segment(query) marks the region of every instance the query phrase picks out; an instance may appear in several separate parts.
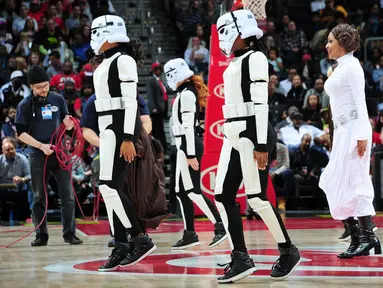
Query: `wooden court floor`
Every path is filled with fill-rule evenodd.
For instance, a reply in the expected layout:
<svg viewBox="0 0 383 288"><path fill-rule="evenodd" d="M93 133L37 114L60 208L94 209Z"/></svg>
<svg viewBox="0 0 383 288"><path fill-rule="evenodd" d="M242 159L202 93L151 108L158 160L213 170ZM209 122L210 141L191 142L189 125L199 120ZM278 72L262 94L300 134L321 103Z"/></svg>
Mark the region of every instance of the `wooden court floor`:
<svg viewBox="0 0 383 288"><path fill-rule="evenodd" d="M170 246L180 239L183 226L182 221L165 221L157 231L150 234L157 247L156 252L139 264L115 272L101 273L97 272L97 267L109 256L111 249L106 246L109 239L107 222L76 225L78 229L77 235L84 241L83 245L73 246L63 243L60 226L49 226L50 239L47 247L31 247L30 242L35 238L31 236L9 248L0 248L0 288L27 287L93 287L123 287L146 288L153 287L170 288L174 287L205 288L226 286L231 287L303 287L307 288L318 287L339 287L343 285L349 287L383 287L383 257L374 255L348 260L339 260L336 255L347 248L348 243L338 242L338 238L343 231L341 223L331 219L315 217L316 218L287 219L286 223L293 243L300 248L303 261L291 277L283 281L275 281L269 278L270 269L278 254L274 240L261 221L244 221L245 235L249 251L258 269L253 275L234 284L219 285L216 281L216 275L221 275L224 269L216 265L229 262L229 243L225 242L211 250L207 246L212 237L212 225L206 221L197 221L196 226L201 245L180 253L171 253ZM10 243L26 233L0 233L0 246ZM383 241L383 217L377 217L378 235ZM0 227L0 231L7 231L10 227Z"/></svg>

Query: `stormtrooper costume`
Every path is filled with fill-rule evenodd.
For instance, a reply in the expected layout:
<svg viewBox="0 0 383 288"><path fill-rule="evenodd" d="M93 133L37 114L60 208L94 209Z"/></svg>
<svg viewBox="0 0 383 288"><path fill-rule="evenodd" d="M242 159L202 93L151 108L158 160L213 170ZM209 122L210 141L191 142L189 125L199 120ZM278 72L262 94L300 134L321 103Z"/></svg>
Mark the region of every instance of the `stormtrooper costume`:
<svg viewBox="0 0 383 288"><path fill-rule="evenodd" d="M253 151L270 153L275 146L275 133L268 119L268 62L265 54L261 52L255 43L259 43L258 39L262 37L263 33L258 27L257 22L251 11L247 10L239 10L222 15L218 20L217 27L220 49L229 58L233 52L234 57L223 75L224 83L225 104L222 108L225 120L224 127L225 138L221 152L218 166L215 190L216 203L229 237L232 250L232 261L224 276L217 279L221 283L237 281L253 273L256 269L247 252L244 239L241 216L235 202L236 194L243 179L249 205L261 216L278 245L281 256L273 267L270 277L280 280L288 277L299 263L300 259L298 249L292 245L279 213L269 202L266 195L268 176L268 169L260 171L253 155ZM249 48L233 51L233 44L238 38L245 39L249 42Z"/></svg>
<svg viewBox="0 0 383 288"><path fill-rule="evenodd" d="M173 250L183 249L199 245L199 241L194 228L194 209L193 202L199 207L214 225L215 229L215 235L209 247L213 247L221 243L227 238L227 234L224 228L219 214L211 200L201 193L200 182L200 170L197 171L190 167L187 160L196 158L200 164L203 153L203 145L201 139L197 136L196 127L198 123L200 108L198 98L198 94L192 82L187 81L177 87L177 84L182 82L194 75L194 74L189 68L184 59L178 58L169 61L165 64L164 69L169 87L178 92L177 96L173 104L172 113L173 124L172 129L176 144L177 150L177 156L175 182L175 186L176 196L179 202L185 229L183 238L172 247Z"/></svg>
<svg viewBox="0 0 383 288"><path fill-rule="evenodd" d="M132 255L137 258L132 261L128 244L126 229L129 228L129 235L140 235L142 231L134 206L128 196L122 190L126 161L120 155L120 148L123 141L130 141L135 142L141 130L141 123L137 110L137 85L138 79L136 61L128 55L124 55L124 48L118 45L117 47L104 51L105 58L95 71L93 76L96 96L95 107L98 114L98 121L100 133L100 159L99 188L104 200L112 232L115 238L116 246L116 251L106 264L98 269L101 271L109 271L121 266L133 265L148 255ZM91 32L91 46L95 53L99 54L101 48L106 42L113 43L129 43L130 39L127 35L125 24L121 17L109 15L97 17L92 23ZM157 248L150 242L150 249L144 253L151 253Z"/></svg>

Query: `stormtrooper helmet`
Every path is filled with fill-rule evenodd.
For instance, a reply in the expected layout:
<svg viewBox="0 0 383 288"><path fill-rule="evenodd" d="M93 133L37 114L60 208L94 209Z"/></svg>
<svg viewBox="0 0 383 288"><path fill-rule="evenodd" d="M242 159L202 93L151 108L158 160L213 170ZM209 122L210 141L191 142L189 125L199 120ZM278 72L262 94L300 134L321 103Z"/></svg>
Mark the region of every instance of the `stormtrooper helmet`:
<svg viewBox="0 0 383 288"><path fill-rule="evenodd" d="M169 86L172 90L176 91L177 87L177 84L185 80L194 75L194 72L190 70L189 66L188 65L183 58L177 58L169 61L164 65L164 71L166 76L167 82Z"/></svg>
<svg viewBox="0 0 383 288"><path fill-rule="evenodd" d="M103 44L107 41L110 43L114 43L118 42L122 43L126 43L130 42L130 38L127 36L127 32L124 20L120 17L113 15L105 15L97 18L93 20L91 28L91 41L90 45L96 55L98 55Z"/></svg>
<svg viewBox="0 0 383 288"><path fill-rule="evenodd" d="M224 54L228 57L230 57L232 53L232 48L234 43L238 36L244 39L255 35L258 40L263 36L263 31L259 28L256 20L254 14L249 10L243 9L241 10L237 10L233 12L229 12L221 16L217 21L217 29L219 41L219 46L223 54Z"/></svg>

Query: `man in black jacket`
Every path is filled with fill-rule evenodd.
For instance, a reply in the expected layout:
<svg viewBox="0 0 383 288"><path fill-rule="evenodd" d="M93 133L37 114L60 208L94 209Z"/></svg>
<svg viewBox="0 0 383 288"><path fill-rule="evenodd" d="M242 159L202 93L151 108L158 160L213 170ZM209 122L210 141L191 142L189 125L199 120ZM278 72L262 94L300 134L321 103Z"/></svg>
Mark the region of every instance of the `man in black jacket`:
<svg viewBox="0 0 383 288"><path fill-rule="evenodd" d="M166 88L160 78L159 78L162 72L162 68L159 62L155 62L152 66L152 75L147 82L147 88L148 106L149 110L152 120L152 136L160 141L166 154L167 148L167 144L164 129L164 120L167 116L168 104L168 98Z"/></svg>

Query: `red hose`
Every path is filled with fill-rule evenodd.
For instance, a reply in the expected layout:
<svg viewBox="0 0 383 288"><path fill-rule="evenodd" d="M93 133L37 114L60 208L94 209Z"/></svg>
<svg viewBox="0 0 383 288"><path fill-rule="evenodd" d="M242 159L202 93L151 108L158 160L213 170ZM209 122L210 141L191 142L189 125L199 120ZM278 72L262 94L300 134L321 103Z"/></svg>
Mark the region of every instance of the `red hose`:
<svg viewBox="0 0 383 288"><path fill-rule="evenodd" d="M66 135L66 126L63 122L52 136L50 141L51 147L55 152L59 164L62 169L71 172L73 168L81 159L82 154L84 150L85 140L83 137L79 121L77 119L70 116L70 118L74 124L72 136L69 139ZM39 224L32 230L26 229L22 229L2 231L0 233L21 232L29 231L30 232L8 245L1 245L0 247L8 248L26 238L38 229L42 224L47 216L48 206L48 196L46 184L46 169L48 156L46 156L43 173L43 178L45 198L46 203L44 215ZM94 182L93 184L95 195L94 202L93 217L85 217L73 186L72 173L71 176L71 183L74 195L82 216L87 220L93 220L97 221L99 213L100 193L95 187ZM74 145L66 145L66 140L70 140L70 143L74 143Z"/></svg>

